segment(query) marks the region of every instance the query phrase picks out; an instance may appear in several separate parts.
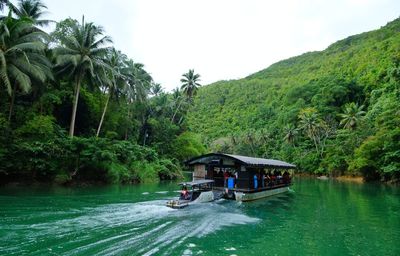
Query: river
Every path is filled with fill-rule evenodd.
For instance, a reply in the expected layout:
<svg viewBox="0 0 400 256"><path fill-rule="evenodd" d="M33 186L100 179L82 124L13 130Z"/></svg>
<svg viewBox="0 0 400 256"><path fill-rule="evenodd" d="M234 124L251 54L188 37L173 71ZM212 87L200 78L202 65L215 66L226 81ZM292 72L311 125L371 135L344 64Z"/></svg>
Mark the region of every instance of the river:
<svg viewBox="0 0 400 256"><path fill-rule="evenodd" d="M153 184L94 187L6 187L0 188L0 255L228 255L400 255L400 187L379 184L360 184L347 182L327 181L304 178L297 178L289 193L284 194L257 201L246 203L224 200L191 206L180 210L171 209L164 206L167 199L177 195L177 187L175 182Z"/></svg>

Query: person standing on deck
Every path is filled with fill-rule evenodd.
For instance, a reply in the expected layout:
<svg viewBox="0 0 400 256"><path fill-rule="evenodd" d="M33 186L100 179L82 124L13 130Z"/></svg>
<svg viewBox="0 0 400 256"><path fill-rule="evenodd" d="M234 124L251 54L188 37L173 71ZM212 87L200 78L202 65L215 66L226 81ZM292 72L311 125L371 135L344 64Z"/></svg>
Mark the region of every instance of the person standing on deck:
<svg viewBox="0 0 400 256"><path fill-rule="evenodd" d="M235 189L237 187L238 173L237 169L234 174L235 180Z"/></svg>
<svg viewBox="0 0 400 256"><path fill-rule="evenodd" d="M258 187L258 181L257 176L258 175L254 174L254 189L257 189Z"/></svg>
<svg viewBox="0 0 400 256"><path fill-rule="evenodd" d="M229 177L229 174L226 170L224 173L224 187L227 187L227 181Z"/></svg>

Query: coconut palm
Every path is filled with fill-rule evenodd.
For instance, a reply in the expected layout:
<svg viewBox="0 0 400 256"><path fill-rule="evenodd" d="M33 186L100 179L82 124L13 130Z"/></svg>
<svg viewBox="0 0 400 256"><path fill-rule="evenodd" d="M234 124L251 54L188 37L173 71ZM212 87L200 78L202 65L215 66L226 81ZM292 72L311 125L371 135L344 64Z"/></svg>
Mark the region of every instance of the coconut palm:
<svg viewBox="0 0 400 256"><path fill-rule="evenodd" d="M102 115L98 127L96 134L96 137L98 137L102 126L107 109L109 101L113 94L117 95L121 88L126 88L126 77L122 72L125 64L126 56L119 51L114 48L112 48L107 56L106 61L108 66L101 74L105 75L98 78L99 82L104 85L104 89L108 92Z"/></svg>
<svg viewBox="0 0 400 256"><path fill-rule="evenodd" d="M284 139L287 143L294 145L294 143L295 139L298 134L298 129L293 125L292 124L288 124L284 129L285 136Z"/></svg>
<svg viewBox="0 0 400 256"><path fill-rule="evenodd" d="M153 83L151 87L151 93L155 96L159 96L163 91L163 89L159 83Z"/></svg>
<svg viewBox="0 0 400 256"><path fill-rule="evenodd" d="M38 0L19 0L16 6L12 5L9 5L12 12L16 15L18 19L31 22L32 23L39 26L45 26L54 21L43 19L41 18L48 13L46 11L47 7L42 1Z"/></svg>
<svg viewBox="0 0 400 256"><path fill-rule="evenodd" d="M32 81L39 83L44 83L47 78L52 78L51 65L44 54L45 46L42 42L46 35L45 33L39 30L28 23L14 19L10 16L0 21L0 83L6 87L8 93L11 97L11 101L9 111L9 121L13 113L14 102L17 89L25 93L30 91L32 85Z"/></svg>
<svg viewBox="0 0 400 256"><path fill-rule="evenodd" d="M180 80L182 84L181 87L181 88L184 92L190 101L197 92L199 86L200 88L201 84L197 83L200 81L200 76L199 74L195 74L193 69L191 69L188 71L189 72L182 75L184 77Z"/></svg>
<svg viewBox="0 0 400 256"><path fill-rule="evenodd" d="M3 11L5 6L9 6L13 4L11 3L7 0L0 0L0 11Z"/></svg>
<svg viewBox="0 0 400 256"><path fill-rule="evenodd" d="M107 67L104 59L110 49L106 45L112 42L109 36L103 36L104 31L102 27L94 25L93 23L86 23L83 18L81 24L77 23L72 23L71 34L60 39L62 45L54 49L56 57L56 69L58 74L68 76L72 78L75 84L73 102L73 106L69 133L70 137L74 136L75 123L77 108L81 85L85 78L95 77L96 73L103 72L103 69Z"/></svg>
<svg viewBox="0 0 400 256"><path fill-rule="evenodd" d="M315 136L320 126L320 121L319 117L317 113L314 109L305 109L300 113L299 118L300 127L306 134L309 138L314 139Z"/></svg>
<svg viewBox="0 0 400 256"><path fill-rule="evenodd" d="M175 88L172 93L172 100L173 104L171 108L173 109L175 106L175 109L173 115L171 119L171 122L174 122L175 117L182 104L184 100L183 99L182 91L178 88Z"/></svg>
<svg viewBox="0 0 400 256"><path fill-rule="evenodd" d="M353 102L345 105L344 109L344 113L338 115L341 117L340 125L341 125L346 129L355 129L365 113L364 109L363 111L364 106L363 105L359 106L355 103Z"/></svg>
<svg viewBox="0 0 400 256"><path fill-rule="evenodd" d="M307 136L312 140L316 149L317 153L321 154L320 150L319 149L319 139L320 139L319 135L320 127L321 129L323 123L318 114L315 108L306 108L301 111L299 115L299 119L300 129L304 131Z"/></svg>
<svg viewBox="0 0 400 256"><path fill-rule="evenodd" d="M147 97L150 91L153 80L149 73L144 70L144 65L140 63L136 63L129 59L126 64L126 70L123 72L127 75L128 83L127 92L132 103L134 101L139 101L143 102Z"/></svg>

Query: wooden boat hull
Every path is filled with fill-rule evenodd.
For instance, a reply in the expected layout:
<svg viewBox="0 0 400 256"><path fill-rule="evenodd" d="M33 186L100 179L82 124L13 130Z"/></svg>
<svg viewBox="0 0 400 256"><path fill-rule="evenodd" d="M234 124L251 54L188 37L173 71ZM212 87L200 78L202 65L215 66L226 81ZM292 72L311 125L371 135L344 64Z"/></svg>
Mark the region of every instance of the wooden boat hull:
<svg viewBox="0 0 400 256"><path fill-rule="evenodd" d="M285 186L286 187L282 187L274 189L266 190L258 192L248 193L240 192L236 191L235 193L235 197L236 201L251 201L267 197L282 193L288 192L289 191L289 187Z"/></svg>
<svg viewBox="0 0 400 256"><path fill-rule="evenodd" d="M174 209L180 209L188 206L192 204L210 202L215 200L213 191L205 191L207 192L202 192L196 199L192 201L188 200L181 200L177 199L168 201L166 204L166 206Z"/></svg>
<svg viewBox="0 0 400 256"><path fill-rule="evenodd" d="M189 204L186 202L181 202L178 200L171 200L166 203L166 206L174 209L179 209L187 207Z"/></svg>

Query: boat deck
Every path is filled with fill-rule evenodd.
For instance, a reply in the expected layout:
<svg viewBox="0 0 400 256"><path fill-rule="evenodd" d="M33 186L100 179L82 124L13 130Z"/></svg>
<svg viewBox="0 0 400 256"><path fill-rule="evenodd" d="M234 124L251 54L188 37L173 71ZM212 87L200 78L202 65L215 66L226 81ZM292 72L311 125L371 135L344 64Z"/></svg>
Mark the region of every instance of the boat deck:
<svg viewBox="0 0 400 256"><path fill-rule="evenodd" d="M279 188L291 186L293 184L291 183L281 183L283 184L272 185L274 186L261 187L256 189L244 188L245 189L239 188L234 188L228 190L230 191L234 191L248 193L254 193L264 191L271 190ZM226 187L218 187L214 186L215 191L216 190L220 190L222 191L226 189Z"/></svg>

